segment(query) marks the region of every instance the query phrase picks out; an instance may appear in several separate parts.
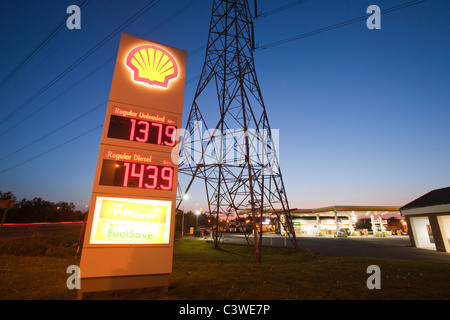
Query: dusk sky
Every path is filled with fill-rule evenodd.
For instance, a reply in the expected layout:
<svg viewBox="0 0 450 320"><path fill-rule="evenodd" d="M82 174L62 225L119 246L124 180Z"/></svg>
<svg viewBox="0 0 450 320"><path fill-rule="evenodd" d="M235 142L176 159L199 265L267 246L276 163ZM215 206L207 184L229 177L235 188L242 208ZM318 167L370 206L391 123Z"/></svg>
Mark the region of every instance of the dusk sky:
<svg viewBox="0 0 450 320"><path fill-rule="evenodd" d="M381 29L368 30L365 20L277 45L270 44L364 16L369 5L378 5L382 10L413 1L405 0L338 0L280 1L258 0L258 10L263 14L293 3L301 3L255 20L255 36L259 49L254 52L255 65L271 127L280 132L280 163L289 202L291 208L315 208L336 205L374 205L401 206L434 189L450 186L450 0L428 0L381 16ZM40 197L46 200L74 202L81 210L89 205L106 109L121 32L185 50L188 54L183 126L189 113L204 60L212 6L211 0L162 0L126 27L120 27L147 4L149 0L91 0L81 10L81 30L69 30L65 25L67 6L81 4L80 0L26 1L1 0L0 5L0 32L2 43L0 54L0 191L14 193L18 199ZM2 81L64 21L64 26L16 73L2 85ZM201 188L195 187L185 209L206 205ZM218 113L218 106L211 106L205 113Z"/></svg>

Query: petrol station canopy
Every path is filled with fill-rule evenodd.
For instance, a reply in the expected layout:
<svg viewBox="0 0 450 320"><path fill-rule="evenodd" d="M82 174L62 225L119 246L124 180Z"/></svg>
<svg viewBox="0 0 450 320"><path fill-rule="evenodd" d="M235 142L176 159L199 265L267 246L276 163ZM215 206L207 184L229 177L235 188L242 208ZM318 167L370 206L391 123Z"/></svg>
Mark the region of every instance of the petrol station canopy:
<svg viewBox="0 0 450 320"><path fill-rule="evenodd" d="M344 216L351 216L358 217L365 216L369 217L374 215L381 216L388 214L393 215L400 215L400 206L348 206L336 205L326 207L311 209L293 209L291 213L293 217L323 216L339 215Z"/></svg>

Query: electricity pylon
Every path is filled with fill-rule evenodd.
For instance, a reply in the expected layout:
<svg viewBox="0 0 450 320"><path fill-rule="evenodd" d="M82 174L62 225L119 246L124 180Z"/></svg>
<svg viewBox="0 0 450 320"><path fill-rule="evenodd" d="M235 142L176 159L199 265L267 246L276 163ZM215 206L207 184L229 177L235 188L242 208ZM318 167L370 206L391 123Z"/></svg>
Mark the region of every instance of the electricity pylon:
<svg viewBox="0 0 450 320"><path fill-rule="evenodd" d="M219 215L236 215L239 222L242 214L251 214L252 226L252 234L244 233L256 263L261 264L262 227L264 214L276 215L281 227L290 238L295 248L298 248L283 180L278 160L278 134L271 130L256 73L253 56L254 43L253 30L253 20L247 0L214 0L205 61L180 147L180 156L179 173L190 176L190 180L183 193L187 193L195 179L202 179L205 185L208 204L208 211L216 220L216 231L214 235L215 248L219 245L220 234L218 226ZM208 88L212 88L218 103L218 108L211 108L212 101L201 102L207 95ZM237 223L238 230L245 227ZM181 195L178 207L182 200Z"/></svg>

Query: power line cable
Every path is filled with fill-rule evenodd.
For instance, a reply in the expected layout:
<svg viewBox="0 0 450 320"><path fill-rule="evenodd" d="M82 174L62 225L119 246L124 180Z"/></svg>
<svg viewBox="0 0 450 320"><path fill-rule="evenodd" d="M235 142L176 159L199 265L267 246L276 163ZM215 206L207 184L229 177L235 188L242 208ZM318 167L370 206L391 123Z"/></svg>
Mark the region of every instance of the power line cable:
<svg viewBox="0 0 450 320"><path fill-rule="evenodd" d="M195 81L200 79L201 75L199 75L197 76L192 78L188 80L187 80L185 84L188 85L194 82Z"/></svg>
<svg viewBox="0 0 450 320"><path fill-rule="evenodd" d="M367 15L356 18L340 23L320 29L300 35L286 39L278 41L268 45L260 47L256 50L262 50L278 45L305 37L320 33L327 31L353 23L367 19ZM405 3L383 10L382 11L383 14L393 12L428 0L416 0ZM56 129L50 133L23 147L8 155L1 158L0 160L10 156L11 155L43 139L70 124L70 121L69 123ZM199 0L194 0L189 4L184 7L175 13L156 27L154 29L158 28L161 25L166 23L174 17L176 16L188 7L196 3ZM266 13L269 14L274 13L287 8L304 1L299 1L296 3L290 4L268 12ZM196 76L186 82L186 86L196 80L201 76ZM73 122L84 116L88 113L92 112L94 110L91 110L86 113L73 120ZM201 48L194 50L192 54L194 54L204 48L204 46ZM99 108L98 106L93 109ZM153 30L149 31L153 33Z"/></svg>
<svg viewBox="0 0 450 320"><path fill-rule="evenodd" d="M258 14L258 16L253 20L261 19L259 18L264 18L273 14L292 7L306 2L310 0L301 0L293 3L288 4L272 10L270 10L264 13ZM202 46L188 53L188 57L189 57L196 54L200 52L202 52L202 50L206 48L206 45L202 45Z"/></svg>
<svg viewBox="0 0 450 320"><path fill-rule="evenodd" d="M271 43L266 45L260 46L253 51L258 51L267 49L276 46L290 42L304 38L324 32L328 31L345 26L358 22L365 20L367 20L367 15L365 15L360 17L352 19L339 23L319 29L288 38ZM405 3L383 10L381 10L381 14L386 14L402 9L421 3L428 0L416 0Z"/></svg>
<svg viewBox="0 0 450 320"><path fill-rule="evenodd" d="M259 46L258 48L254 49L254 51L259 51L263 50L286 43L297 40L324 32L328 31L354 23L365 20L367 20L367 15L366 15L336 24L329 26L313 31L305 33L292 37L274 42L263 46ZM386 14L418 4L429 0L416 0L397 5L393 7L383 10L381 10L381 14ZM186 81L186 85L188 85L199 79L201 75L199 75ZM191 52L191 56L192 55L201 51L201 49L206 48L206 45L205 45Z"/></svg>
<svg viewBox="0 0 450 320"><path fill-rule="evenodd" d="M172 20L177 16L192 6L200 0L193 0L178 10L159 24L146 33L145 36L149 35L158 29ZM12 129L18 126L25 120L29 118L37 113L56 100L57 99L53 99L53 100L29 115L24 119L20 121L8 129L0 133L0 137L1 136L7 133ZM72 86L57 97L58 98L66 93L75 86L79 84L88 77L99 71L103 66L113 61L115 56L110 57L105 63L81 80L76 83L76 84Z"/></svg>
<svg viewBox="0 0 450 320"><path fill-rule="evenodd" d="M41 153L35 156L15 165L1 171L0 170L0 174L2 174L12 170L29 162L41 157L66 145L85 136L90 133L103 127L103 124L94 127L80 134L75 137L68 140L60 144Z"/></svg>
<svg viewBox="0 0 450 320"><path fill-rule="evenodd" d="M31 142L12 152L4 156L0 157L0 160L3 160L27 148L41 141L59 131L65 128L86 116L96 110L103 106L108 102L104 101L88 111L80 115L64 124L50 132Z"/></svg>
<svg viewBox="0 0 450 320"><path fill-rule="evenodd" d="M200 0L193 0L175 12L167 18L150 30L146 33L145 32L144 37L146 37L164 25L169 22L184 11L192 6Z"/></svg>
<svg viewBox="0 0 450 320"><path fill-rule="evenodd" d="M72 38L76 36L76 32L71 32L71 35L68 37L60 44L48 54L46 54L44 58L31 70L26 72L26 74L21 78L17 79L16 83L4 95L0 97L0 101L10 94L29 77L40 67L48 60L52 58L52 56L56 54L58 50L60 50L67 42L72 40ZM97 16L99 12L103 10L110 3L106 2L89 18L84 18L83 23L83 27L88 27L93 18Z"/></svg>
<svg viewBox="0 0 450 320"><path fill-rule="evenodd" d="M266 12L258 14L257 17L254 18L254 20L257 20L261 18L264 18L271 15L292 7L309 1L310 0L300 0L280 7L275 9L270 10Z"/></svg>
<svg viewBox="0 0 450 320"><path fill-rule="evenodd" d="M88 78L92 76L103 68L110 63L114 61L113 57L112 57L92 71L84 77L75 83L60 94L55 97L47 103L43 105L39 108L34 111L34 112L27 114L27 116L10 127L2 132L0 132L0 137L10 132L14 129L20 125L25 121L29 119L47 107L67 93L79 85L83 82Z"/></svg>
<svg viewBox="0 0 450 320"><path fill-rule="evenodd" d="M37 92L30 98L10 113L4 118L0 122L0 126L38 97L60 80L62 78L69 73L90 56L108 42L122 30L132 23L140 17L150 9L154 7L160 0L154 0L146 5L137 12L130 18L112 32L98 44L92 48L61 73L55 78Z"/></svg>
<svg viewBox="0 0 450 320"><path fill-rule="evenodd" d="M264 50L268 48L286 43L334 29L341 27L367 19L367 15L364 16L345 21L337 24L299 35L282 40L257 48L255 51ZM101 124L70 139L29 159L4 170L0 171L1 174L14 169L68 144L104 126ZM428 0L415 0L392 7L381 11L382 14L386 14L418 4ZM59 79L67 73L71 71L77 65L81 63L80 59L84 58L83 60L96 51L100 47L95 47L87 53L70 67L63 72L62 76L58 77L54 80ZM125 23L120 26L127 25L124 28L134 21L148 10L148 6L153 3L150 3L134 15L137 17L130 21L131 18ZM42 137L27 146L21 148L16 152L20 151L26 147L43 139L56 131L60 130L67 125L69 125L69 123L56 129L49 134ZM267 12L267 14L272 14L295 4L292 4ZM186 85L200 78L200 75L187 81ZM190 53L192 55L200 51L206 46L203 46ZM100 46L102 46L111 39L105 40L112 35L111 34L102 41ZM91 110L75 119L80 118L93 111ZM10 118L8 115L7 117L0 122L1 125L6 120ZM36 95L36 94L26 102L31 102ZM42 94L43 88L37 93ZM0 159L3 159L11 155L7 155ZM304 1L298 1L297 4ZM197 1L193 0L192 4ZM152 5L152 7L157 4L156 3ZM20 110L25 106L21 106ZM174 14L175 17L178 14ZM95 109L100 106L96 106ZM112 34L116 32L115 30Z"/></svg>
<svg viewBox="0 0 450 320"><path fill-rule="evenodd" d="M0 82L0 89L20 71L25 65L45 47L56 35L60 31L66 26L66 18L58 24L50 33L50 34L45 37L23 60L4 78ZM79 6L81 9L87 6L87 4L92 0L83 0Z"/></svg>
<svg viewBox="0 0 450 320"><path fill-rule="evenodd" d="M192 57L191 56L196 54L200 52L208 46L206 44L188 53L188 57Z"/></svg>
<svg viewBox="0 0 450 320"><path fill-rule="evenodd" d="M101 106L108 102L107 101L96 106L80 116L73 119L66 124L41 137L26 145L0 158L2 160L29 147L38 142L59 131L76 121L99 108ZM113 61L114 56L109 59L102 65L90 73L82 79L73 85L61 94L45 105L28 116L23 120L26 120L40 111L60 97L72 89L79 84L92 75L97 72L106 65ZM194 0L170 16L147 33L148 34L153 32L167 23L189 7L200 0ZM22 122L20 122L15 125L4 132L0 133L0 137L12 129L18 126Z"/></svg>

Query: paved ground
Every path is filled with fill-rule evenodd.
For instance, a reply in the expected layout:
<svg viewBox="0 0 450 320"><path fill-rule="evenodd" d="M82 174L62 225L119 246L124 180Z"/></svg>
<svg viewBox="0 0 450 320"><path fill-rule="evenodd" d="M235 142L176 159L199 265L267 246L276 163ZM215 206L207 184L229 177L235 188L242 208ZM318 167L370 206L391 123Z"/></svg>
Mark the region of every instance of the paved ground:
<svg viewBox="0 0 450 320"><path fill-rule="evenodd" d="M434 250L411 247L408 236L394 236L382 237L366 236L341 238L327 237L299 236L297 239L299 247L308 249L314 252L328 255L355 256L394 259L424 261L450 263L450 253L438 252ZM263 242L263 246L283 247L284 246L293 247L292 241L288 238L273 234L264 234ZM225 234L224 243L228 243L245 244L245 239L242 234Z"/></svg>

